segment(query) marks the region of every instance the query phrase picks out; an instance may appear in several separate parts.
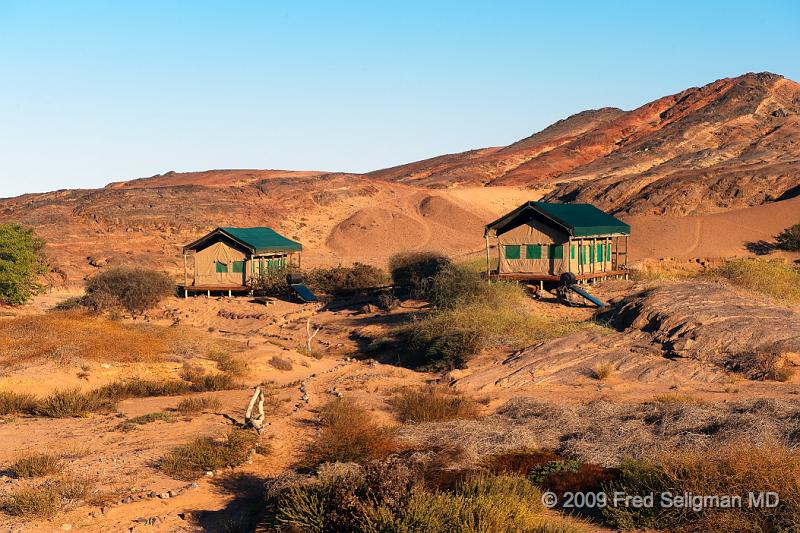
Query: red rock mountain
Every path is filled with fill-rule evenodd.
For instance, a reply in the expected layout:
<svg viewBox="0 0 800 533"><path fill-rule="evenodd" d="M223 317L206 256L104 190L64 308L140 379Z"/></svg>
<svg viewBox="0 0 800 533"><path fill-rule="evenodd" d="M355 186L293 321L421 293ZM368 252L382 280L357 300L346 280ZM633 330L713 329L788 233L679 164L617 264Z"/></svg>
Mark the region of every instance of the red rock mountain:
<svg viewBox="0 0 800 533"><path fill-rule="evenodd" d="M527 138L502 148L488 148L439 157L369 173L372 177L431 187L450 187L466 183L492 185L523 185L535 187L556 183L556 189L545 198L565 202L589 202L613 211L634 214L698 214L756 205L800 194L800 84L769 72L723 79L656 100L631 111L608 108L578 113Z"/></svg>

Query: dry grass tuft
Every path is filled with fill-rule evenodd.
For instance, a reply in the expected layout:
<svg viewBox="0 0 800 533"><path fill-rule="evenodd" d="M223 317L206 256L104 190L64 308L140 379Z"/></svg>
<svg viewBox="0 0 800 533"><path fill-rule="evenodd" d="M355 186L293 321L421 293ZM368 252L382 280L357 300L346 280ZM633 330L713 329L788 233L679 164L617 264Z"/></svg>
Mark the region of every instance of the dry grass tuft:
<svg viewBox="0 0 800 533"><path fill-rule="evenodd" d="M114 382L97 389L96 393L101 397L116 401L119 401L130 398L137 398L159 396L172 396L184 394L191 390L191 385L185 381L179 380L150 380L139 378L132 378L134 379L122 380Z"/></svg>
<svg viewBox="0 0 800 533"><path fill-rule="evenodd" d="M31 412L34 408L36 404L36 399L33 395L25 393L20 393L9 391L0 391L0 416L21 414Z"/></svg>
<svg viewBox="0 0 800 533"><path fill-rule="evenodd" d="M292 362L288 359L277 356L273 356L269 362L272 367L279 370L286 371L291 371L293 368Z"/></svg>
<svg viewBox="0 0 800 533"><path fill-rule="evenodd" d="M236 381L234 376L226 372L208 373L203 368L185 365L182 373L182 377L191 384L190 390L196 392L209 392L235 389L241 387Z"/></svg>
<svg viewBox="0 0 800 533"><path fill-rule="evenodd" d="M177 447L170 452L160 461L159 468L166 474L177 479L190 480L199 478L204 472L216 470L222 468L239 466L245 462L254 448L258 439L256 434L244 430L234 429L227 433L224 437L217 439L206 437L199 438L185 445Z"/></svg>
<svg viewBox="0 0 800 533"><path fill-rule="evenodd" d="M397 448L392 431L376 424L372 415L347 398L338 398L323 405L319 415L322 427L316 438L306 446L305 453L301 466L314 467L325 462L363 462L383 457Z"/></svg>
<svg viewBox="0 0 800 533"><path fill-rule="evenodd" d="M173 421L173 417L170 413L162 412L154 412L129 419L118 425L116 429L123 432L129 432L135 430L139 426L158 421L162 421L169 422Z"/></svg>
<svg viewBox="0 0 800 533"><path fill-rule="evenodd" d="M31 478L48 476L56 474L63 470L64 464L60 456L43 453L41 454L35 454L23 457L14 462L8 467L8 471L17 478Z"/></svg>
<svg viewBox="0 0 800 533"><path fill-rule="evenodd" d="M4 512L10 515L27 519L32 519L51 518L57 514L61 507L61 498L58 492L54 488L45 486L27 487L19 489L8 494L2 503L2 508Z"/></svg>
<svg viewBox="0 0 800 533"><path fill-rule="evenodd" d="M613 365L609 363L599 363L590 369L590 373L591 377L597 380L603 381L609 378L613 375L615 369Z"/></svg>
<svg viewBox="0 0 800 533"><path fill-rule="evenodd" d="M77 388L54 392L37 403L33 410L34 415L55 418L84 417L94 412L107 411L113 409L113 404L110 400L95 392L83 392Z"/></svg>
<svg viewBox="0 0 800 533"><path fill-rule="evenodd" d="M205 397L183 398L178 404L176 409L180 414L188 416L198 414L202 412L218 410L221 406L221 402L215 398L205 396Z"/></svg>
<svg viewBox="0 0 800 533"><path fill-rule="evenodd" d="M787 362L782 350L778 349L757 351L741 353L729 356L725 362L725 366L728 370L742 374L749 379L754 380L771 380L784 382L789 380L794 373L793 369L787 365Z"/></svg>
<svg viewBox="0 0 800 533"><path fill-rule="evenodd" d="M443 387L428 386L421 389L403 388L389 402L396 409L401 420L405 422L428 422L461 419L474 419L480 416L479 404L473 399L462 394L447 389Z"/></svg>
<svg viewBox="0 0 800 533"><path fill-rule="evenodd" d="M215 349L207 353L207 357L216 363L218 369L222 372L234 376L241 377L246 373L247 367L246 362L223 350Z"/></svg>

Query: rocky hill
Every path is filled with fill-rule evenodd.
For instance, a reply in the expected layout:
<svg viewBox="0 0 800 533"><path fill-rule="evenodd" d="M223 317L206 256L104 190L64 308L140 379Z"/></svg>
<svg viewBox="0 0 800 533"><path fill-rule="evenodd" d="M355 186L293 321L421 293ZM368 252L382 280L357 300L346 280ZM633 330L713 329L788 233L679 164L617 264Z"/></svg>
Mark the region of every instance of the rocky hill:
<svg viewBox="0 0 800 533"><path fill-rule="evenodd" d="M449 187L466 183L538 187L554 183L557 188L545 198L565 202L588 202L619 213L638 214L700 214L756 205L800 195L800 84L774 74L760 73L725 79L658 99L631 111L609 108L579 113L527 138L502 148L489 148L439 157L370 173L376 178L435 187Z"/></svg>

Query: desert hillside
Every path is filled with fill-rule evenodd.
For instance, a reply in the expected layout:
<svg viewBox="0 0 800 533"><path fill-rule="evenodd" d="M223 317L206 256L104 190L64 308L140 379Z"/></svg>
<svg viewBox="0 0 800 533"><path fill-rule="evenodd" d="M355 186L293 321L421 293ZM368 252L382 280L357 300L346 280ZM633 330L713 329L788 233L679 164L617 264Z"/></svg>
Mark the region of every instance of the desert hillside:
<svg viewBox="0 0 800 533"><path fill-rule="evenodd" d="M800 84L773 74L747 74L661 98L632 111L609 108L580 112L510 146L478 149L364 174L273 170L218 170L178 173L172 171L146 178L112 183L102 189L57 191L0 200L0 222L17 222L35 227L48 244L55 285L77 283L106 265L133 263L178 272L181 246L217 226L269 226L304 244L306 265L366 262L382 265L396 251L433 248L458 257L481 250L483 225L525 201L542 198L563 202L590 202L620 215L633 225L632 258L666 257L697 258L748 254L761 241L769 242L776 233L797 221L797 197L800 187Z"/></svg>
<svg viewBox="0 0 800 533"><path fill-rule="evenodd" d="M578 113L527 138L502 148L488 148L438 157L371 173L376 178L435 187L469 184L538 186L555 183L559 186L546 198L566 202L590 202L609 210L636 215L659 214L704 214L733 208L753 206L798 195L800 185L800 84L769 72L723 79L661 98L630 111L608 108Z"/></svg>

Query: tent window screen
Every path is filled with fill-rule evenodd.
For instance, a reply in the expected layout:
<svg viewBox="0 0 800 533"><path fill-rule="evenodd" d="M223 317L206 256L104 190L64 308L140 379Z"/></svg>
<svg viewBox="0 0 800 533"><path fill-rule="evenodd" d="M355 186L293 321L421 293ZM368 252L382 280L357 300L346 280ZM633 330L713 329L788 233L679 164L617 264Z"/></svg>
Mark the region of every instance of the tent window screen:
<svg viewBox="0 0 800 533"><path fill-rule="evenodd" d="M244 271L244 261L234 261L233 264L233 272L236 273L243 273Z"/></svg>
<svg viewBox="0 0 800 533"><path fill-rule="evenodd" d="M570 248L570 257L571 259L575 259L576 253L576 246L574 245L573 244Z"/></svg>
<svg viewBox="0 0 800 533"><path fill-rule="evenodd" d="M504 248L505 259L520 259L520 251L521 245L505 245Z"/></svg>
<svg viewBox="0 0 800 533"><path fill-rule="evenodd" d="M611 244L608 244L606 247L606 261L611 261Z"/></svg>
<svg viewBox="0 0 800 533"><path fill-rule="evenodd" d="M563 259L563 246L559 245L550 245L548 248L548 259Z"/></svg>
<svg viewBox="0 0 800 533"><path fill-rule="evenodd" d="M526 246L526 259L541 259L542 255L541 245L537 244L530 244Z"/></svg>
<svg viewBox="0 0 800 533"><path fill-rule="evenodd" d="M215 263L215 269L217 273L227 273L228 271L228 265L224 263L218 261L216 262Z"/></svg>

